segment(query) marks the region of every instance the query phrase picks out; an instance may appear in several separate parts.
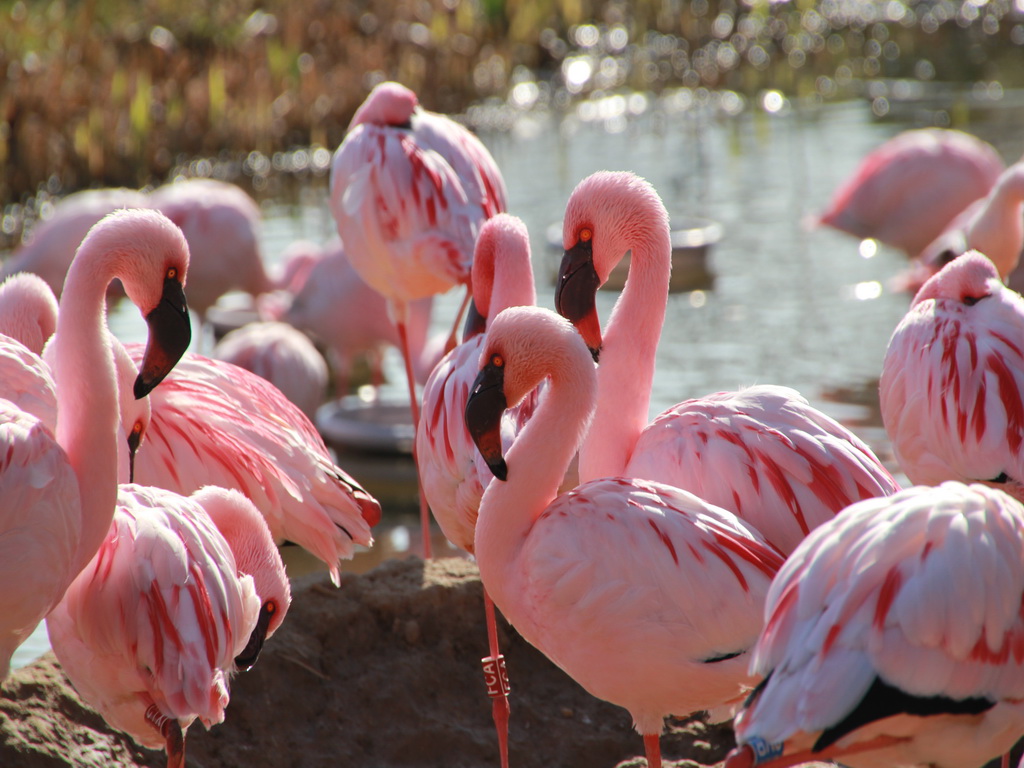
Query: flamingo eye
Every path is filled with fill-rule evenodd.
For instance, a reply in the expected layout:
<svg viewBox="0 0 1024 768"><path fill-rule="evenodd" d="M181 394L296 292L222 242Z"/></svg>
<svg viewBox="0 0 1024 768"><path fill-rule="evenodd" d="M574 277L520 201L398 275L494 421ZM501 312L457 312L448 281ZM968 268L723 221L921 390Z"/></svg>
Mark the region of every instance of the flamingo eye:
<svg viewBox="0 0 1024 768"><path fill-rule="evenodd" d="M273 615L277 611L277 607L275 601L269 601L264 605L264 609L269 615Z"/></svg>
<svg viewBox="0 0 1024 768"><path fill-rule="evenodd" d="M176 279L178 272L175 267L171 267L167 269L166 275L167 279Z"/></svg>
<svg viewBox="0 0 1024 768"><path fill-rule="evenodd" d="M143 430L143 425L141 421L134 422L132 429L132 433L136 435L140 435Z"/></svg>
<svg viewBox="0 0 1024 768"><path fill-rule="evenodd" d="M579 240L584 242L588 242L592 240L593 234L592 230L589 228L582 228L579 233Z"/></svg>
<svg viewBox="0 0 1024 768"><path fill-rule="evenodd" d="M498 368L502 368L504 365L504 361L503 357L499 354L496 353L491 356L490 361L491 365Z"/></svg>

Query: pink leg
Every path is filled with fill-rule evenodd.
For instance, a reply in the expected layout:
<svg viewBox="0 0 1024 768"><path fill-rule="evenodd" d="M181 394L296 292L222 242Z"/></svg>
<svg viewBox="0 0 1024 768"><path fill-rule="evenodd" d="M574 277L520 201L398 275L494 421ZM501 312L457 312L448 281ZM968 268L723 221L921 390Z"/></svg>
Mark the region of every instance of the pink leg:
<svg viewBox="0 0 1024 768"><path fill-rule="evenodd" d="M1001 759L1001 768L1010 768L1010 753L1005 753Z"/></svg>
<svg viewBox="0 0 1024 768"><path fill-rule="evenodd" d="M470 288L467 284L467 289L464 297L456 316L450 333L445 345L444 353L446 354L456 347L458 343L458 330L462 323L462 320L472 296Z"/></svg>
<svg viewBox="0 0 1024 768"><path fill-rule="evenodd" d="M499 652L494 605L485 587L483 592L490 656L482 660L489 695L492 699L492 717L494 721L498 739L501 764L502 768L508 768L508 723L510 715L509 692L508 680L503 657Z"/></svg>
<svg viewBox="0 0 1024 768"><path fill-rule="evenodd" d="M653 734L644 734L643 738L648 768L661 768L660 737L660 732Z"/></svg>
<svg viewBox="0 0 1024 768"><path fill-rule="evenodd" d="M185 757L184 736L179 723L176 719L170 718L162 714L155 703L146 708L145 719L161 732L166 741L167 768L185 768Z"/></svg>
<svg viewBox="0 0 1024 768"><path fill-rule="evenodd" d="M415 434L418 429L419 415L419 406L407 335L407 330L404 320L396 322L405 366L409 391L414 433L413 446L413 457L416 462L415 445ZM424 559L431 559L432 555L430 532L430 512L422 488L419 488L420 515L423 541L423 553Z"/></svg>

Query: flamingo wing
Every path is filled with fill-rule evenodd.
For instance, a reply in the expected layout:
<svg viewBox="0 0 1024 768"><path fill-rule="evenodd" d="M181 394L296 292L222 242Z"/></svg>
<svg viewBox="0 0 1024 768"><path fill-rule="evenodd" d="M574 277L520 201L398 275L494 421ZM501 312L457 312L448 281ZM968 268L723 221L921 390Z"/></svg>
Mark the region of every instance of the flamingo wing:
<svg viewBox="0 0 1024 768"><path fill-rule="evenodd" d="M55 433L57 416L56 390L51 370L41 357L31 351L21 343L9 337L0 335L0 396L39 419L50 433Z"/></svg>
<svg viewBox="0 0 1024 768"><path fill-rule="evenodd" d="M656 732L666 712L682 714L735 702L755 680L748 675L746 651L754 645L761 627L760 612L772 578L782 563L782 556L736 517L676 488L646 481L611 478L589 482L557 498L536 522L524 545L520 582L525 612L506 614L518 631L594 695L620 704L632 712L643 732Z"/></svg>
<svg viewBox="0 0 1024 768"><path fill-rule="evenodd" d="M208 726L221 722L229 699L228 678L234 667L233 658L244 648L257 620L260 605L250 577L238 574L229 546L196 502L161 489L124 485L119 489L118 506L111 529L95 557L70 586L62 602L47 621L54 650L75 687L113 726L131 733L140 743L156 748L165 746L160 732L146 720L146 709L155 704L161 715L179 720L185 726L197 717Z"/></svg>
<svg viewBox="0 0 1024 768"><path fill-rule="evenodd" d="M274 538L294 541L326 563L334 579L338 580L337 560L353 556L355 545L372 545L371 527L380 520L380 504L334 462L314 425L269 382L237 366L192 354L183 358L159 388L149 395L152 402L152 420L135 462L136 481L167 488L186 495L208 484L238 489L251 499L264 516ZM133 358L138 359L140 347L128 345Z"/></svg>
<svg viewBox="0 0 1024 768"><path fill-rule="evenodd" d="M1024 333L1024 299L1002 285L993 265L976 252L954 260L927 283L889 341L880 382L880 400L883 419L899 463L912 482L933 485L946 480L984 482L1003 489L1018 499L1024 499Z"/></svg>
<svg viewBox="0 0 1024 768"><path fill-rule="evenodd" d="M897 713L859 711L872 690L882 686L911 707L933 707L936 712L980 714L1002 700L1019 700L1024 682L1024 507L1004 493L981 486L947 482L937 488L911 487L891 497L860 501L814 531L789 558L772 585L765 610L766 626L753 655L752 671L771 676L736 722L739 742L781 743L799 732L820 736L819 747L877 718Z"/></svg>
<svg viewBox="0 0 1024 768"><path fill-rule="evenodd" d="M783 552L789 553L811 530L856 500L895 493L899 486L866 444L843 426L811 406L797 391L779 386L756 386L733 392L724 392L680 403L657 416L638 438L625 474L667 483L690 491L709 502L731 511L752 525Z"/></svg>

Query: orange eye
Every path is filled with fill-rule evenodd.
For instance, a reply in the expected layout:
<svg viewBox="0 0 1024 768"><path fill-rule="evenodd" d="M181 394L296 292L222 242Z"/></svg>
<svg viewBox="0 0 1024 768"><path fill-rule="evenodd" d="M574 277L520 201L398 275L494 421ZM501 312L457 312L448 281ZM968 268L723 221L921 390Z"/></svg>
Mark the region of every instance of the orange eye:
<svg viewBox="0 0 1024 768"><path fill-rule="evenodd" d="M177 269L173 267L169 267L165 276L169 279L175 279L177 276Z"/></svg>
<svg viewBox="0 0 1024 768"><path fill-rule="evenodd" d="M500 368L504 366L504 361L503 357L499 354L493 354L490 361L493 366Z"/></svg>
<svg viewBox="0 0 1024 768"><path fill-rule="evenodd" d="M132 433L138 435L142 433L143 426L141 422L136 422L132 428Z"/></svg>
<svg viewBox="0 0 1024 768"><path fill-rule="evenodd" d="M272 601L268 601L265 605L264 608L268 614L273 614L277 611L276 603Z"/></svg>
<svg viewBox="0 0 1024 768"><path fill-rule="evenodd" d="M590 241L593 236L593 231L589 228L583 228L579 234L579 240L586 242Z"/></svg>

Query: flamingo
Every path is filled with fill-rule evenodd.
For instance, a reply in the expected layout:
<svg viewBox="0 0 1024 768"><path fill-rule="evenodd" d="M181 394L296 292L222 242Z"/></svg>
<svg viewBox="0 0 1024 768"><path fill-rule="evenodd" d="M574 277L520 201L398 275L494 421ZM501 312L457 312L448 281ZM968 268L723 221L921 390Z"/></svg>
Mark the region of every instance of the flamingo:
<svg viewBox="0 0 1024 768"><path fill-rule="evenodd" d="M478 333L453 349L435 367L423 390L423 418L416 431L416 451L420 486L439 526L450 542L472 554L477 515L483 491L493 476L482 460L465 426L464 412L471 385L477 374L480 353L486 335ZM476 245L471 274L474 307L485 318L511 306L534 305L536 301L528 232L522 219L500 212L482 225ZM486 678L499 683L490 690L502 764L507 767L507 733L509 712L506 676L496 680L489 672L495 664L504 664L499 653L493 605L485 589L484 597L490 654L484 661ZM503 443L508 445L533 411L535 400L530 398L504 418Z"/></svg>
<svg viewBox="0 0 1024 768"><path fill-rule="evenodd" d="M109 528L117 495L117 388L104 315L104 299L108 283L117 276L148 322L150 334L141 369L132 388L136 397L146 396L163 378L190 342L190 332L182 284L188 264L188 248L179 230L164 217L152 211L134 210L112 213L93 227L80 245L65 282L57 325L51 344L54 363L52 370L57 406L55 432L8 400L0 400L0 438L6 460L0 476L0 567L6 587L0 608L0 679L7 676L11 654L60 599L67 587L99 548Z"/></svg>
<svg viewBox="0 0 1024 768"><path fill-rule="evenodd" d="M384 350L390 346L399 347L400 342L383 296L367 284L353 267L339 239L335 238L323 247L312 262L301 268L296 264L297 274L289 281L290 299L286 297L276 317L309 334L326 348L337 377L336 391L348 393L354 363L359 356L369 359L373 383L383 382L382 361ZM417 382L424 382L438 359L432 356L427 340L433 296L410 302L407 325L414 377ZM305 255L291 257L305 260Z"/></svg>
<svg viewBox="0 0 1024 768"><path fill-rule="evenodd" d="M314 418L316 410L325 401L328 381L327 362L306 335L287 323L271 321L249 323L226 334L214 347L211 354L213 358L228 362L255 373L273 384L310 419Z"/></svg>
<svg viewBox="0 0 1024 768"><path fill-rule="evenodd" d="M499 170L483 144L465 128L446 117L420 109L415 93L396 82L385 82L376 86L353 116L346 137L336 150L332 163L330 206L353 267L371 287L387 298L399 337L405 363L413 425L419 424L419 408L407 335L408 302L445 291L467 282L475 241L482 222L507 208L507 193ZM429 510L420 493L424 556L430 558Z"/></svg>
<svg viewBox="0 0 1024 768"><path fill-rule="evenodd" d="M975 200L985 197L1004 169L1003 161L996 150L989 144L968 133L949 129L926 128L904 131L869 153L862 161L853 175L837 189L825 211L815 221L860 238L871 238L903 250L909 257L915 257L943 232L953 218Z"/></svg>
<svg viewBox="0 0 1024 768"><path fill-rule="evenodd" d="M355 545L372 546L372 527L380 521L381 505L331 459L323 440L309 419L274 386L257 375L231 364L188 352L158 390L150 394L151 418L135 458L135 482L189 494L207 485L238 489L250 498L266 519L273 537L296 543L327 564L333 583L340 584L338 560L353 557ZM129 343L128 352L138 360L142 348Z"/></svg>
<svg viewBox="0 0 1024 768"><path fill-rule="evenodd" d="M750 671L766 676L734 721L738 747L728 757L725 768L778 767L813 761L836 761L854 768L887 768L894 765L939 768L974 768L1009 750L1024 730L1024 519L1024 506L1000 490L948 481L936 487L914 486L889 497L859 501L811 533L791 556L773 581L765 610L765 628L754 650Z"/></svg>
<svg viewBox="0 0 1024 768"><path fill-rule="evenodd" d="M181 228L189 244L191 259L189 286L189 303L201 322L205 322L207 312L220 296L232 290L241 290L255 297L272 289L273 285L264 266L260 241L263 216L254 200L237 185L212 179L192 178L169 183L155 189L148 197L148 205L158 209Z"/></svg>
<svg viewBox="0 0 1024 768"><path fill-rule="evenodd" d="M30 232L27 240L20 245L4 263L0 275L3 279L19 272L29 272L39 275L49 286L56 296L60 297L68 269L81 242L92 226L108 214L118 209L148 207L147 196L136 190L125 188L100 188L75 192L57 201L50 217L38 221Z"/></svg>
<svg viewBox="0 0 1024 768"><path fill-rule="evenodd" d="M240 492L207 487L186 498L165 490L130 484L120 486L112 526L97 553L69 587L63 599L46 619L52 650L77 691L113 727L126 732L145 747L166 749L169 768L185 767L185 731L196 718L208 728L223 721L229 698L229 677L238 668L251 668L265 640L281 625L290 604L290 589L283 563L261 514Z"/></svg>
<svg viewBox="0 0 1024 768"><path fill-rule="evenodd" d="M891 337L883 363L879 389L882 418L900 466L912 483L934 485L943 481L982 482L1000 488L1020 500L1024 500L1024 324L1024 298L1002 284L993 262L973 250L951 262L925 283Z"/></svg>
<svg viewBox="0 0 1024 768"><path fill-rule="evenodd" d="M1018 162L1005 170L985 198L976 201L955 218L946 230L922 251L920 261L931 274L953 259L970 250L980 251L993 262L1003 280L1009 283L1019 264L1024 241L1024 162Z"/></svg>
<svg viewBox="0 0 1024 768"><path fill-rule="evenodd" d="M52 289L40 276L29 272L20 272L7 276L0 285L0 333L15 339L36 355L41 355L45 345L56 329L58 305Z"/></svg>
<svg viewBox="0 0 1024 768"><path fill-rule="evenodd" d="M619 477L591 480L556 498L557 489L593 415L598 386L590 353L570 323L546 309L514 306L491 320L466 414L466 425L498 481L489 483L481 501L474 542L482 582L496 605L521 635L592 694L626 708L643 738L649 766L660 767L659 737L665 716L706 709L721 717L757 679L747 673L747 652L761 631L761 609L771 581L783 557L755 531L732 514L682 490L655 482ZM518 403L547 376L549 385L537 409L503 459L500 432L503 411Z"/></svg>
<svg viewBox="0 0 1024 768"><path fill-rule="evenodd" d="M774 545L788 554L809 531L855 500L894 492L899 486L866 444L790 388L764 385L687 400L668 409L646 423L657 345L664 319L671 262L671 245L667 211L652 186L632 173L599 172L583 180L570 196L564 220L563 238L566 251L559 272L555 304L560 313L573 320L600 362L597 375L600 387L597 411L579 455L580 480L616 475L654 480L686 489L752 523ZM629 275L603 336L595 307L595 293L627 251L632 252Z"/></svg>

